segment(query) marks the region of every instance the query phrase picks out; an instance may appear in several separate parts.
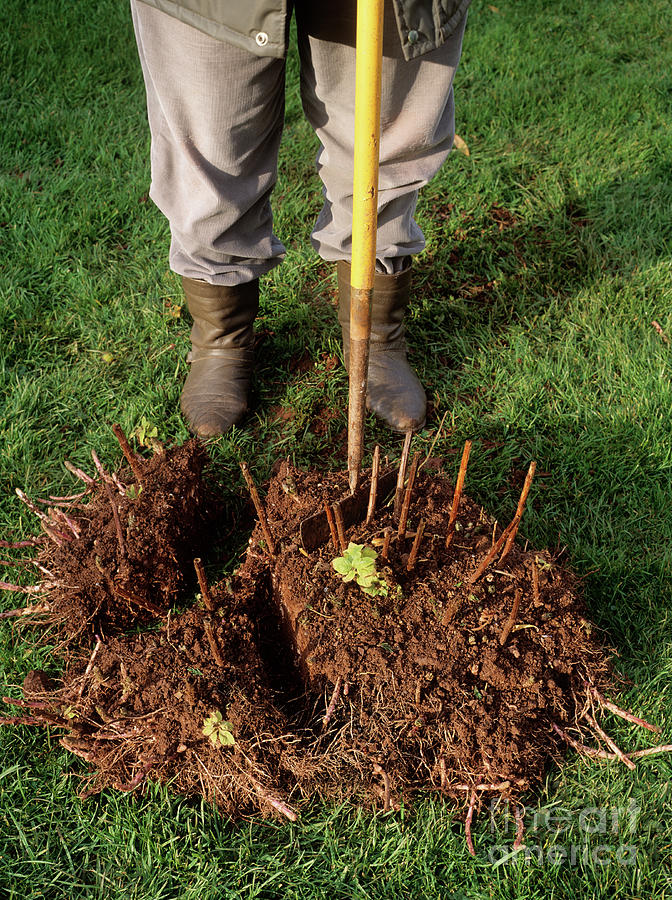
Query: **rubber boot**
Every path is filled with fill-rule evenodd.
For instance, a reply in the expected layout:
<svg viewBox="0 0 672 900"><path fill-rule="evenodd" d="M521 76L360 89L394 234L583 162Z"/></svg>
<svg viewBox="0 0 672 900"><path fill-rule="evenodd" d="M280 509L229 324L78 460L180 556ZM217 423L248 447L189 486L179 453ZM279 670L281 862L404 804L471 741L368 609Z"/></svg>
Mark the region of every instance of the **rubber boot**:
<svg viewBox="0 0 672 900"><path fill-rule="evenodd" d="M395 432L417 431L424 426L426 415L426 397L422 385L407 361L404 320L404 314L410 300L411 265L393 275L375 273L374 280L371 320L371 335L368 372L367 406ZM339 320L342 329L345 366L349 366L350 308L350 264L344 260L337 263L339 298Z"/></svg>
<svg viewBox="0 0 672 900"><path fill-rule="evenodd" d="M191 367L181 395L181 409L192 432L204 438L223 434L233 425L241 421L248 409L249 386L253 368L253 324L259 305L259 279L234 286L213 285L203 281L182 277L182 283L189 311L193 319L191 335L192 349L187 358Z"/></svg>

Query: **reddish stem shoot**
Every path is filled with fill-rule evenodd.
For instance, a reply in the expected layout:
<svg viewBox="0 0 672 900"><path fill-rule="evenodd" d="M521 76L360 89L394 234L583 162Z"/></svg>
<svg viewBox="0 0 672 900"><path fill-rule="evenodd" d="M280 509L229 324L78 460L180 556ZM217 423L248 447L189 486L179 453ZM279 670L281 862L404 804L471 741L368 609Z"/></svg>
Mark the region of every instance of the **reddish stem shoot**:
<svg viewBox="0 0 672 900"><path fill-rule="evenodd" d="M413 458L409 472L408 479L400 512L399 518L398 535L399 541L403 541L405 537L412 492L419 462L420 454L416 452Z"/></svg>
<svg viewBox="0 0 672 900"><path fill-rule="evenodd" d="M500 646L504 646L515 623L518 613L522 592L520 588L516 588L515 592L512 609L510 614L500 634L499 640Z"/></svg>
<svg viewBox="0 0 672 900"><path fill-rule="evenodd" d="M346 539L344 522L340 505L337 502L332 505L332 510L335 520L341 553L345 553L347 549L347 544Z"/></svg>
<svg viewBox="0 0 672 900"><path fill-rule="evenodd" d="M324 509L330 532L333 547L336 552L340 551L338 535L332 510L327 501L324 501Z"/></svg>
<svg viewBox="0 0 672 900"><path fill-rule="evenodd" d="M380 446L376 445L374 449L372 464L370 488L368 505L365 523L366 526L370 525L374 514L376 504L379 475L380 461Z"/></svg>
<svg viewBox="0 0 672 900"><path fill-rule="evenodd" d="M116 423L112 425L113 432L119 443L123 453L139 485L143 486L143 474L141 461L136 453L132 449L124 432L119 424Z"/></svg>
<svg viewBox="0 0 672 900"><path fill-rule="evenodd" d="M525 480L514 519L509 527L510 531L507 541L499 561L501 563L508 554L515 538L523 515L527 499L536 470L536 461L531 461Z"/></svg>
<svg viewBox="0 0 672 900"><path fill-rule="evenodd" d="M399 516L399 511L401 506L404 490L404 486L412 436L412 431L408 431L405 436L399 467L395 495L393 512L395 517Z"/></svg>
<svg viewBox="0 0 672 900"><path fill-rule="evenodd" d="M245 480L258 517L267 546L268 554L273 560L275 557L275 545L270 530L264 506L260 498L247 464L244 460L240 465L243 476Z"/></svg>
<svg viewBox="0 0 672 900"><path fill-rule="evenodd" d="M446 549L449 547L453 537L461 500L463 488L466 476L467 467L473 441L467 440L464 446L450 513L445 544Z"/></svg>
<svg viewBox="0 0 672 900"><path fill-rule="evenodd" d="M208 611L213 612L216 610L216 605L213 600L207 580L201 558L195 558L193 561L202 597L205 605Z"/></svg>

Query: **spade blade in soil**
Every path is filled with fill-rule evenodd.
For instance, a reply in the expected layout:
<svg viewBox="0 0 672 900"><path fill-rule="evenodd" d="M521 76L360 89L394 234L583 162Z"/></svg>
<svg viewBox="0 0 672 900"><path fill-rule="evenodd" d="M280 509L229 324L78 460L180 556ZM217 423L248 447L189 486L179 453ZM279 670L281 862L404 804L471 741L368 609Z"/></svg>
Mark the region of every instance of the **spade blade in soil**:
<svg viewBox="0 0 672 900"><path fill-rule="evenodd" d="M326 515L323 510L305 519L300 526L300 537L303 548L307 551L313 550L330 538L330 531ZM363 519L367 511L369 496L370 482L366 482L355 493L344 498L339 504L343 518L345 528L352 526ZM384 502L395 487L397 475L396 471L391 470L379 477L376 507L380 506Z"/></svg>

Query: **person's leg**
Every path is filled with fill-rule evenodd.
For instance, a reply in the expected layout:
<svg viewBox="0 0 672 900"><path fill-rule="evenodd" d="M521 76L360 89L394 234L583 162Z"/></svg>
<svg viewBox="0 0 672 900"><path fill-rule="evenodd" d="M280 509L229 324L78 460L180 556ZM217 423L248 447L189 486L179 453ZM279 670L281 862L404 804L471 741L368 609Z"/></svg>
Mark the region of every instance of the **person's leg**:
<svg viewBox="0 0 672 900"><path fill-rule="evenodd" d="M269 197L276 180L278 150L284 117L284 61L259 57L210 37L156 9L132 0L132 15L146 87L151 140L152 199L168 219L171 232L170 267L182 277L188 306L193 318L191 368L182 396L182 409L193 431L203 436L221 433L241 419L247 408L247 396L252 367L253 322L258 308L258 278L279 262L285 250L273 234Z"/></svg>
<svg viewBox="0 0 672 900"><path fill-rule="evenodd" d="M419 59L404 61L391 2L385 5L382 82L380 160L378 204L377 274L374 286L367 405L395 431L415 430L424 424L426 404L424 390L407 361L403 319L410 295L410 257L424 248L424 236L413 218L419 189L434 176L450 151L454 136L453 80L461 52L464 22L444 45ZM349 335L349 265L352 241L352 189L354 148L355 2L330 0L318 8L306 0L297 0L297 18L302 68L302 96L304 109L321 143L316 165L324 186L324 204L313 233L313 245L325 260L339 261L339 319L342 326L345 358L348 365Z"/></svg>
<svg viewBox="0 0 672 900"><path fill-rule="evenodd" d="M132 14L147 93L147 105L151 136L151 198L168 219L171 231L170 265L178 274L218 284L234 285L260 276L279 262L285 250L272 233L272 217L269 198L277 176L277 157L284 117L284 61L272 58L261 58L213 38L144 3L132 0Z"/></svg>
<svg viewBox="0 0 672 900"><path fill-rule="evenodd" d="M461 52L465 21L444 45L420 58L404 61L391 2L386 2L382 78L378 232L377 258L379 271L391 273L404 267L400 258L418 253L424 246L424 237L413 217L419 189L434 176L451 151L454 135L453 80ZM306 0L297 3L297 18L302 65L302 98L306 114L321 143L316 165L324 186L325 202L313 232L314 247L325 260L351 259L352 183L354 148L355 2L327 0L317 9Z"/></svg>

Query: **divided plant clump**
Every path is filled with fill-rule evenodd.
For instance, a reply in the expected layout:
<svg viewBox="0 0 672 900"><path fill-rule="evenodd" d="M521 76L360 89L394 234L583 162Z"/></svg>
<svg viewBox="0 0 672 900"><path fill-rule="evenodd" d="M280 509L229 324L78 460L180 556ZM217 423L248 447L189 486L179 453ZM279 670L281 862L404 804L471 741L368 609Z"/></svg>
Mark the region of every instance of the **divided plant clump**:
<svg viewBox="0 0 672 900"><path fill-rule="evenodd" d="M76 494L32 500L20 488L15 492L39 519L41 534L25 541L0 543L5 549L36 547L39 553L25 565L43 576L39 584L21 585L1 582L1 588L34 596L38 601L27 607L0 613L0 617L32 616L57 625L69 641L135 626L165 615L175 600L184 591L186 575L205 535L206 507L202 474L207 455L195 439L168 451L159 446L150 460L142 460L131 448L119 425L112 426L131 470L124 474L107 473L94 450L95 478L66 461L65 466L83 486Z"/></svg>
<svg viewBox="0 0 672 900"><path fill-rule="evenodd" d="M259 809L296 819L296 802L311 795L380 804L387 812L426 789L457 801L465 811L466 840L472 853L471 823L481 801L496 796L512 803L519 823L516 845L523 840L523 818L516 800L539 783L551 760L559 761L567 748L634 768L636 758L672 748L668 744L628 754L616 745L600 723L607 711L654 732L661 730L605 699L614 684L608 651L584 615L578 579L547 552L521 548L515 540L535 473L531 464L514 519L504 529L463 493L471 443L466 444L456 483L411 455L408 434L398 472L381 465L377 447L367 486L350 498L347 475L298 471L286 462L279 465L262 503L245 463L241 467L259 517L244 561L232 578L209 588L199 556L208 548L202 447L195 441L142 460L114 426L131 472L108 475L96 459L96 478L70 467L86 488L77 496L50 499L43 509L23 496L40 518L43 535L31 542L40 548L33 564L44 577L38 585L2 587L40 595L39 603L0 614L4 619L49 622L63 635L64 672L57 680L35 671L24 680L23 697L3 698L23 713L0 720L5 725L28 724L59 728L61 745L90 764L81 795L111 786L124 791L138 790L147 778L169 783L179 793L203 795L234 817ZM195 567L201 597L186 612L174 612L175 601L183 600Z"/></svg>

